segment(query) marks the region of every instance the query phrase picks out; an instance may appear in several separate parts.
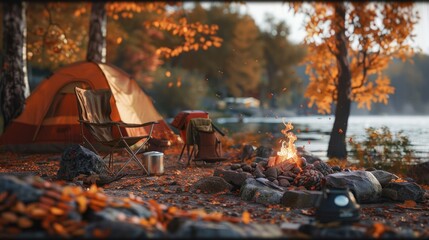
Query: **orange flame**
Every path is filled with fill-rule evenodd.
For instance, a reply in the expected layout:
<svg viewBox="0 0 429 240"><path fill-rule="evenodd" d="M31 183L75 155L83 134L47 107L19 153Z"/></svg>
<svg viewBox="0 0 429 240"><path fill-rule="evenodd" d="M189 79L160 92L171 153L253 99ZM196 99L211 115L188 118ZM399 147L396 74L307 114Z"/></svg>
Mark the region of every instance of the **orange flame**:
<svg viewBox="0 0 429 240"><path fill-rule="evenodd" d="M272 159L269 162L268 166L272 166L277 165L285 161L293 162L298 164L299 163L299 159L297 154L297 150L294 144L294 143L297 139L296 135L292 132L290 132L293 128L292 124L289 121L286 125L284 118L283 119L283 124L285 125L285 129L281 130L282 134L284 134L285 138L285 140L281 140L281 145L280 151L277 152L277 156Z"/></svg>

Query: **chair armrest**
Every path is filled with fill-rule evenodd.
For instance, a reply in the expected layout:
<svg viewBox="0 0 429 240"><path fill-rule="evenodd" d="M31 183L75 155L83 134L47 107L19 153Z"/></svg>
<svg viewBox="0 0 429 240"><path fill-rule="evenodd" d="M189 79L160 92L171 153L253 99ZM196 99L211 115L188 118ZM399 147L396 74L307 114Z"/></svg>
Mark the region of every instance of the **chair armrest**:
<svg viewBox="0 0 429 240"><path fill-rule="evenodd" d="M120 126L128 128L142 127L152 125L157 124L160 122L156 122L152 121L153 122L148 122L141 124L126 123L122 122L114 122L116 123Z"/></svg>
<svg viewBox="0 0 429 240"><path fill-rule="evenodd" d="M225 136L225 132L224 134L216 125L212 123L213 128L219 133L223 136Z"/></svg>
<svg viewBox="0 0 429 240"><path fill-rule="evenodd" d="M107 127L117 125L117 123L115 122L107 122L101 123L91 122L84 120L77 120L81 123L87 124L90 125L98 126L103 127Z"/></svg>
<svg viewBox="0 0 429 240"><path fill-rule="evenodd" d="M113 122L115 121L100 123L91 122L83 120L77 120L80 122L86 124L105 127L112 126L119 126L129 128L138 127L142 127L155 124L157 124L160 122L148 122L141 124L135 124L120 122Z"/></svg>

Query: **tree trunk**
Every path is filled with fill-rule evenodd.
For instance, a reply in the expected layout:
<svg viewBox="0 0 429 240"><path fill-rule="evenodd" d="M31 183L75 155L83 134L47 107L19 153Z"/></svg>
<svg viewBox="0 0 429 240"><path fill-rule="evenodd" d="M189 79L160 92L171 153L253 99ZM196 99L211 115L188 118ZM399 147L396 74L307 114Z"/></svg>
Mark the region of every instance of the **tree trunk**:
<svg viewBox="0 0 429 240"><path fill-rule="evenodd" d="M330 158L346 159L347 157L346 140L345 140L348 124L348 120L350 113L351 101L350 97L351 91L351 75L349 63L347 57L348 53L347 48L347 40L345 34L345 21L346 11L344 3L335 3L335 13L339 19L337 23L337 30L335 35L336 39L336 45L337 49L336 56L339 74L338 78L337 95L337 102L335 112L335 119L330 138L327 155Z"/></svg>
<svg viewBox="0 0 429 240"><path fill-rule="evenodd" d="M4 60L2 66L0 85L0 106L3 119L3 125L6 126L15 118L21 114L25 105L25 99L30 93L27 75L26 58L26 31L25 8L25 3L21 1L12 2L11 0L4 3L3 14L3 42Z"/></svg>
<svg viewBox="0 0 429 240"><path fill-rule="evenodd" d="M103 62L102 63L106 62L106 27L107 23L106 6L106 2L100 1L96 1L92 3L90 19L89 30L89 39L87 53L87 61Z"/></svg>

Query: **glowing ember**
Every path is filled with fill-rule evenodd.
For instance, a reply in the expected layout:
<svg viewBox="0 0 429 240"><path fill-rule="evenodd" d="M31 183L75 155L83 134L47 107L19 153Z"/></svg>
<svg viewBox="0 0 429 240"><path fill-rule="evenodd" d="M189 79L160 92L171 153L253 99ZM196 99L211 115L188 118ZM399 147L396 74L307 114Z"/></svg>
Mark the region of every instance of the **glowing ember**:
<svg viewBox="0 0 429 240"><path fill-rule="evenodd" d="M285 135L286 140L281 140L281 146L282 144L280 151L277 152L277 157L276 157L272 159L268 162L268 166L272 166L277 165L285 161L293 162L294 163L298 163L298 157L296 148L294 144L294 143L297 139L296 135L291 132L290 132L293 128L292 124L289 122L286 124L283 118L283 123L285 126L285 130L284 128L281 132Z"/></svg>

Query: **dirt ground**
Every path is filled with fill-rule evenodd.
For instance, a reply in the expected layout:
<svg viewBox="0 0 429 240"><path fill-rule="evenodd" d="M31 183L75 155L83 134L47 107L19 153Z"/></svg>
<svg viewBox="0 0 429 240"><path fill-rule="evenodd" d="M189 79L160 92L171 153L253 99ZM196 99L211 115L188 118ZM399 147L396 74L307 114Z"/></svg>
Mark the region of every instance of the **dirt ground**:
<svg viewBox="0 0 429 240"><path fill-rule="evenodd" d="M161 203L171 206L176 206L182 209L204 209L208 212L221 212L225 215L234 216L241 216L246 209L251 215L252 221L260 223L268 223L281 225L285 223L294 223L303 224L313 221L314 209L291 209L279 205L265 206L261 204L244 201L240 199L239 190L232 192L224 192L216 194L209 194L191 191L191 186L200 179L208 176L212 176L215 168L224 166L238 161L236 152L228 154L231 160L218 164L209 164L202 166L196 166L192 164L188 167L183 159L179 162L180 147L173 147L165 152L164 161L165 174L157 176L144 176L136 174L130 174L117 181L102 186L106 194L110 196L123 197L133 194L147 200L154 199ZM386 228L412 230L420 236L429 237L429 229L425 226L429 225L429 200L426 193L425 201L414 206L405 205L401 203L389 203L365 205L361 205L361 222L381 222ZM0 158L0 174L10 173L17 174L34 174L55 182L61 154L29 154L1 153ZM136 169L136 165L131 165L132 169ZM125 156L116 156L117 159ZM427 192L428 188L424 186Z"/></svg>

